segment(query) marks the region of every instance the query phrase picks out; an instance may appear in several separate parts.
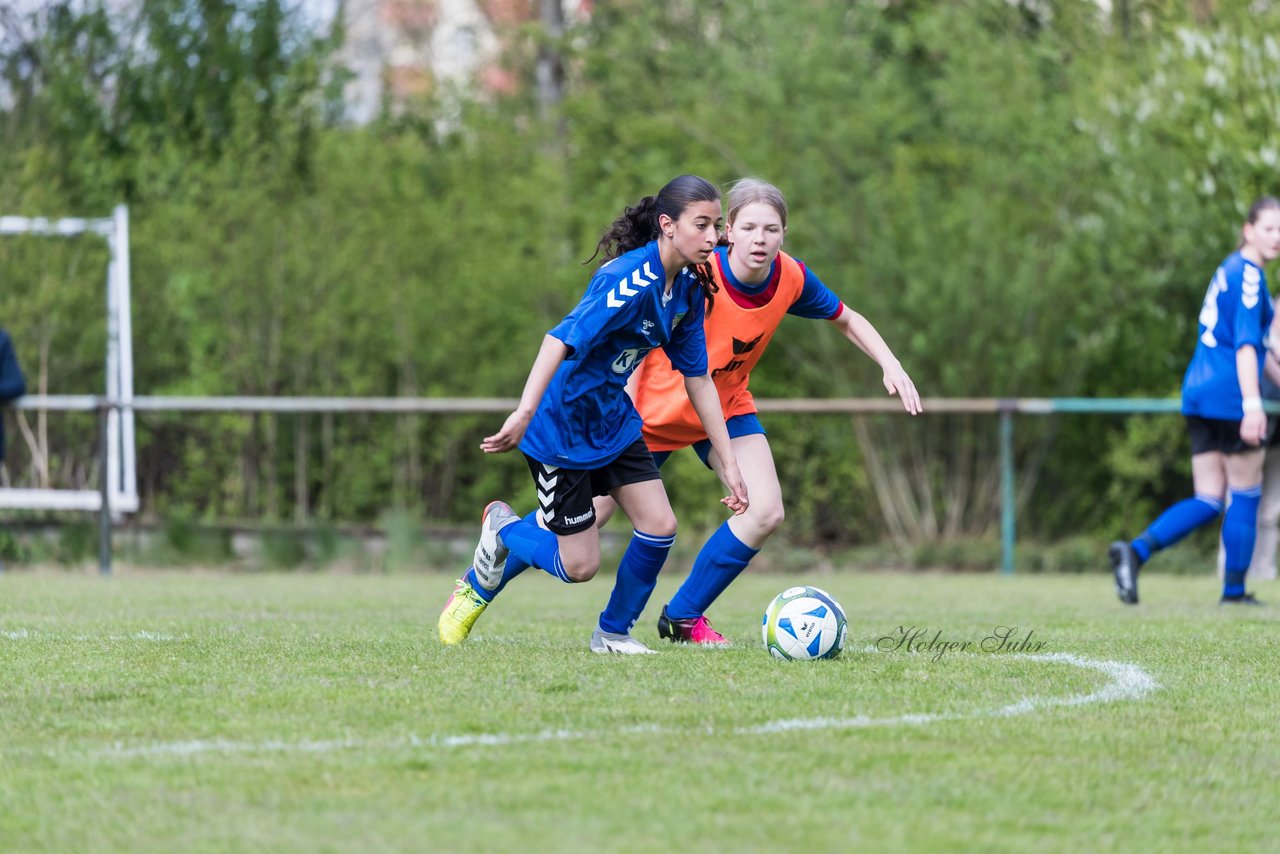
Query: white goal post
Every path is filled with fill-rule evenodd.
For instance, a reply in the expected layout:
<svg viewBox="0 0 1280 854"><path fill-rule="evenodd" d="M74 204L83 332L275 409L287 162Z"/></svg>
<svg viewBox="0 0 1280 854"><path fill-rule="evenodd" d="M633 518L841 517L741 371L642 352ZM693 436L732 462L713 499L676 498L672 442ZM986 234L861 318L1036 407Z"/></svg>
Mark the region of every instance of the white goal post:
<svg viewBox="0 0 1280 854"><path fill-rule="evenodd" d="M105 398L118 403L106 416L105 458L106 492L110 510L113 514L137 512L139 505L136 470L135 418L131 405L134 398L130 290L129 219L127 206L122 204L115 207L110 217L93 219L79 218L50 219L38 217L0 216L0 235L30 235L56 237L72 237L84 234L95 234L105 239L110 253L106 277L107 303L107 337L105 360ZM46 489L0 489L0 509L63 510L97 511L102 509L103 491L50 488ZM92 398L51 398L20 399L13 404L20 408L41 408L41 400L56 404L48 408L67 409L95 409Z"/></svg>

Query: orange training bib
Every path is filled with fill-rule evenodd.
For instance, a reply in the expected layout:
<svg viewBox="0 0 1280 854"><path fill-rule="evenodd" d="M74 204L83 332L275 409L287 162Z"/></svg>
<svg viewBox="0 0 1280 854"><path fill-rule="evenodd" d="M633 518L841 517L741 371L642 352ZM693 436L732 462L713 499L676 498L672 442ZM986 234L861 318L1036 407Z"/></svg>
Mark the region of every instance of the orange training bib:
<svg viewBox="0 0 1280 854"><path fill-rule="evenodd" d="M720 290L705 323L709 370L720 397L725 418L756 412L754 401L748 387L750 372L763 354L787 310L800 298L806 276L799 263L780 251L775 268L776 281L770 285L774 293L768 302L758 307L744 307L730 297L719 253L713 255L712 268ZM663 351L659 349L648 354L637 371L634 389L636 407L644 422L643 436L651 451L670 451L685 447L708 437L685 391L683 375L674 369Z"/></svg>

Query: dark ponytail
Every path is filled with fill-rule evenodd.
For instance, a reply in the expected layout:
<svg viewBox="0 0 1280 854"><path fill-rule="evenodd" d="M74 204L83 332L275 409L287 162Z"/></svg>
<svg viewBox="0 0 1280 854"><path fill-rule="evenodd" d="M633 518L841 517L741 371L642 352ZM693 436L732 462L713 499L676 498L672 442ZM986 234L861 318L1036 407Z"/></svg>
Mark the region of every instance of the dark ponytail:
<svg viewBox="0 0 1280 854"><path fill-rule="evenodd" d="M667 183L656 196L646 196L635 205L625 209L603 234L592 256L583 263L588 264L600 255L606 262L655 240L659 235L659 216L664 214L677 221L688 206L701 201L720 201L722 195L714 185L702 178L692 175L682 175ZM711 311L715 293L718 289L708 263L691 266L707 301L707 314Z"/></svg>
<svg viewBox="0 0 1280 854"><path fill-rule="evenodd" d="M705 263L691 266L706 300L706 316L710 315L714 306L714 295L719 289L714 277L711 266L713 262L709 260Z"/></svg>
<svg viewBox="0 0 1280 854"><path fill-rule="evenodd" d="M636 205L628 207L623 212L602 235L593 255L583 263L588 264L600 254L606 262L631 250L645 245L658 237L659 233L658 218L658 201L656 196L645 196Z"/></svg>

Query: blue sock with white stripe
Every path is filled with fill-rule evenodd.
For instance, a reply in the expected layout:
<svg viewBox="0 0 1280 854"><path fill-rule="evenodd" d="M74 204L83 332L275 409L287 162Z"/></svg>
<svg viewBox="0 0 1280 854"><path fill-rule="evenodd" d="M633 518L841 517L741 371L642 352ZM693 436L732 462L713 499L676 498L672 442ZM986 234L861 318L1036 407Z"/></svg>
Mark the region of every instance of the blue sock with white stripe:
<svg viewBox="0 0 1280 854"><path fill-rule="evenodd" d="M1251 562L1256 535L1256 519L1262 488L1261 484L1244 490L1231 490L1231 501L1224 520L1222 535L1225 554L1223 596L1242 596L1245 591L1245 578Z"/></svg>
<svg viewBox="0 0 1280 854"><path fill-rule="evenodd" d="M614 587L605 610L600 615L599 628L607 633L628 634L643 611L655 587L658 575L675 540L675 534L663 537L646 534L637 530L634 535L619 565Z"/></svg>
<svg viewBox="0 0 1280 854"><path fill-rule="evenodd" d="M504 584L510 570L512 556L517 558L527 566L533 566L541 569L556 578L567 583L573 583L565 573L561 559L556 535L549 531L540 527L531 514L503 529L500 535L503 543L509 550L508 569L504 571Z"/></svg>
<svg viewBox="0 0 1280 854"><path fill-rule="evenodd" d="M1218 498L1197 494L1192 498L1186 499L1168 508L1131 544L1144 564L1156 552L1173 545L1201 526L1217 518L1223 512L1223 502Z"/></svg>
<svg viewBox="0 0 1280 854"><path fill-rule="evenodd" d="M469 568L463 580L472 587L480 598L486 602L491 602L505 587L509 582L529 568L530 564L514 554L510 554L506 562L503 574L496 588L492 590L487 590L480 584L473 568ZM537 511L534 511L524 516L523 520L536 525ZM502 543L506 544L505 537Z"/></svg>
<svg viewBox="0 0 1280 854"><path fill-rule="evenodd" d="M710 606L745 568L759 550L747 546L734 534L726 520L712 535L701 549L688 576L667 606L667 616L672 619L687 619L702 616Z"/></svg>

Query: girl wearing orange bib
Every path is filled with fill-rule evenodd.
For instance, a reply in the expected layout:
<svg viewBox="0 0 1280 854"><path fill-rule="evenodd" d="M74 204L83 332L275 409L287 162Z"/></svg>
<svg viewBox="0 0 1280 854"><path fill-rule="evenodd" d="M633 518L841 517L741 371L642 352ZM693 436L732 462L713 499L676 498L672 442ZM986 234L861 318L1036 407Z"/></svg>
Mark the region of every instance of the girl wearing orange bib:
<svg viewBox="0 0 1280 854"><path fill-rule="evenodd" d="M848 307L800 262L781 251L786 226L787 206L783 196L773 185L755 178L738 181L728 195L727 247L721 246L709 260L721 295L705 319L709 371L721 399L734 454L752 500L748 510L722 524L702 547L687 578L658 619L659 636L678 642L722 645L727 640L712 628L704 612L735 579L784 520L784 507L773 457L748 386L751 371L765 351L783 317L789 314L834 322L846 337L882 368L885 391L900 397L905 410L912 415L922 412L918 390L872 323ZM630 390L643 422L643 438L660 466L672 451L692 445L706 464L718 472L719 461L683 388L681 377L659 351L654 351L636 373ZM609 498L597 499L596 513L602 523L613 510Z"/></svg>
<svg viewBox="0 0 1280 854"><path fill-rule="evenodd" d="M659 636L678 642L721 645L727 640L712 628L704 612L735 579L784 520L783 501L772 454L748 387L750 372L764 352L783 317L788 314L829 321L882 368L884 389L899 396L907 413L921 412L920 396L893 353L869 321L848 307L800 262L780 251L786 227L787 205L777 188L755 178L738 181L729 193L727 240L709 259L719 292L704 321L709 372L722 404L732 452L751 499L747 509L721 525L701 548L689 575L658 619ZM659 467L673 451L691 445L707 465L719 473L722 467L682 386L683 380L659 348L649 353L627 386L643 422L642 436ZM629 575L613 589L607 611L630 631L656 584L656 577L639 580ZM514 554L508 557L494 596L527 565ZM616 506L608 495L594 499L596 525L604 525Z"/></svg>
<svg viewBox="0 0 1280 854"><path fill-rule="evenodd" d="M803 295L807 272L801 263L785 253L778 251L761 294L751 299L732 270L731 254L722 247L710 259L715 282L726 296L704 322L708 351L708 363L726 420L737 415L755 415L756 409L748 384L751 371L765 351L781 321ZM633 400L644 422L642 433L650 451L675 451L708 438L669 359L650 357L638 370L631 390ZM844 312L838 299L823 287L821 297L813 309L834 319Z"/></svg>

